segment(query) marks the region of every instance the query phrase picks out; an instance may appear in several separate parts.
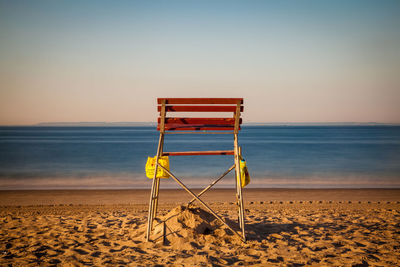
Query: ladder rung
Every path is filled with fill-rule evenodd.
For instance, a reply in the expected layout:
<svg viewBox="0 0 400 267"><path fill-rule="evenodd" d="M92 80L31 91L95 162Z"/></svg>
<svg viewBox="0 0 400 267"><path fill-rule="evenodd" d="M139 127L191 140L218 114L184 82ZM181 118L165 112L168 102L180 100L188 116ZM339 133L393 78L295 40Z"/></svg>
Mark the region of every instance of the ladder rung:
<svg viewBox="0 0 400 267"><path fill-rule="evenodd" d="M163 152L163 156L184 156L203 155L234 155L234 150L222 150L220 151L191 151L173 152Z"/></svg>

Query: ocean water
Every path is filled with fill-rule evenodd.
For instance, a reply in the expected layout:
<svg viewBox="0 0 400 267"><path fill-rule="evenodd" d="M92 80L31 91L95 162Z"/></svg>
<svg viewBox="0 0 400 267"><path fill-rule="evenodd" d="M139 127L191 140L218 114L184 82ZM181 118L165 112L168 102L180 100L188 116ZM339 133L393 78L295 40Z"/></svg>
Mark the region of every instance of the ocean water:
<svg viewBox="0 0 400 267"><path fill-rule="evenodd" d="M250 187L285 188L400 188L400 126L243 126L239 136L239 142L248 165L251 177ZM144 168L148 156L155 156L159 134L154 127L39 127L0 127L0 189L43 189L150 188L151 180L145 177ZM193 187L203 187L221 174L233 164L233 156L186 156L184 157L170 157L171 171L185 183ZM233 149L233 135L189 135L166 135L164 151L209 150L226 150ZM233 172L220 182L219 187L234 187ZM179 187L170 179L163 179L160 187L169 188Z"/></svg>

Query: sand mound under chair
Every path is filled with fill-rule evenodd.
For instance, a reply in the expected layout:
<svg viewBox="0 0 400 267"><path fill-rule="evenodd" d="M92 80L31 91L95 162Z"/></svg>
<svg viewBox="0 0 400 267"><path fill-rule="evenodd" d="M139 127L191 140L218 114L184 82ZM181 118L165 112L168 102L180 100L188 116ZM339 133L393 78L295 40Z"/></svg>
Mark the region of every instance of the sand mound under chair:
<svg viewBox="0 0 400 267"><path fill-rule="evenodd" d="M202 208L194 206L187 207L183 206L178 206L164 216L156 219L152 237L155 242L164 242L165 245L170 245L174 248L181 249L191 249L205 243L236 243L241 242L240 238L233 233L209 212L202 209ZM237 223L227 220L228 224L235 229L238 228Z"/></svg>

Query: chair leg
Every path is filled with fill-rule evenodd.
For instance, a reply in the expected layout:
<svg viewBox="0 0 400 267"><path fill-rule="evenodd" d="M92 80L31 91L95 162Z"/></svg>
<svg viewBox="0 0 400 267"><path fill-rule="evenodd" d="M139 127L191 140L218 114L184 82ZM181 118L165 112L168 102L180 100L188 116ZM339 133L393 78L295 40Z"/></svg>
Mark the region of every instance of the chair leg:
<svg viewBox="0 0 400 267"><path fill-rule="evenodd" d="M153 212L153 221L156 218L158 205L159 192L160 182L160 178L156 178L155 193L154 205Z"/></svg>
<svg viewBox="0 0 400 267"><path fill-rule="evenodd" d="M235 202L237 209L237 214L238 222L240 229L242 228L241 224L240 215L240 205L238 184L237 178L236 163L236 159L235 162L235 186L236 194L235 192L236 200L236 204Z"/></svg>
<svg viewBox="0 0 400 267"><path fill-rule="evenodd" d="M155 197L155 202L153 214L153 219L155 219L157 214L158 205L159 199L159 193L160 183L161 179L159 178L156 179ZM163 134L162 137L160 139L159 149L158 150L158 154L161 156L163 152L164 136Z"/></svg>
<svg viewBox="0 0 400 267"><path fill-rule="evenodd" d="M150 235L152 226L154 210L155 188L155 180L157 179L153 179L152 184L150 199L149 206L148 218L147 227L146 237L146 241L149 241L150 239Z"/></svg>
<svg viewBox="0 0 400 267"><path fill-rule="evenodd" d="M243 237L244 239L244 235L243 236L244 231L244 223L243 216L244 218L243 203L241 183L241 179L239 178L238 171L240 175L240 169L238 170L236 170L235 178L236 182L236 196L237 202L236 202L238 210L238 220L239 226L242 232Z"/></svg>
<svg viewBox="0 0 400 267"><path fill-rule="evenodd" d="M242 233L242 234L244 242L246 241L245 232L244 215L244 209L243 198L242 189L240 186L239 190L239 194L240 208L240 216L241 224L240 222Z"/></svg>
<svg viewBox="0 0 400 267"><path fill-rule="evenodd" d="M153 224L153 221L156 214L156 210L158 202L158 198L159 178L156 178L157 174L157 170L159 166L158 164L158 160L161 155L164 137L164 136L161 132L159 139L158 147L157 149L156 162L152 184L150 200L149 205L148 220L147 224L146 241L150 241L150 236Z"/></svg>
<svg viewBox="0 0 400 267"><path fill-rule="evenodd" d="M238 139L237 134L234 134L234 146L235 156L236 184L239 206L239 225L242 232L243 239L244 241L246 240L245 235L244 214L244 209L243 198L241 182L240 162L239 155L240 155L238 143Z"/></svg>

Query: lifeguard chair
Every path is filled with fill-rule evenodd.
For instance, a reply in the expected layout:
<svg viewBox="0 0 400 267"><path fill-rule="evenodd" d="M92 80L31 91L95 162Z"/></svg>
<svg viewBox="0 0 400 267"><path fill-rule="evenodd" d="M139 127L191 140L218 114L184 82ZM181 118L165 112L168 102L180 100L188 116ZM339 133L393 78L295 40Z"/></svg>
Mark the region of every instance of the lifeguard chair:
<svg viewBox="0 0 400 267"><path fill-rule="evenodd" d="M152 182L151 194L150 198L147 229L146 236L146 240L149 241L153 225L154 218L156 217L159 193L160 179L157 174L158 167L160 168L179 184L182 188L186 190L193 198L188 205L197 200L212 214L245 242L244 212L240 164L241 156L241 150L238 144L238 134L242 120L240 116L243 109L243 98L157 98L157 109L160 114L157 128L160 133L157 151L155 158L154 175ZM166 168L159 162L163 156L195 156L207 155L234 155L234 163L228 170L197 195L184 185L182 181L175 176L168 168ZM236 194L238 209L238 216L240 231L239 233L229 225L203 201L199 197L207 191L225 176L235 168L236 190ZM165 134L211 134L214 133L233 134L233 150L207 151L191 151L169 152L163 151L164 141ZM168 112L205 112L232 113L232 117L215 118L203 117L167 117Z"/></svg>

